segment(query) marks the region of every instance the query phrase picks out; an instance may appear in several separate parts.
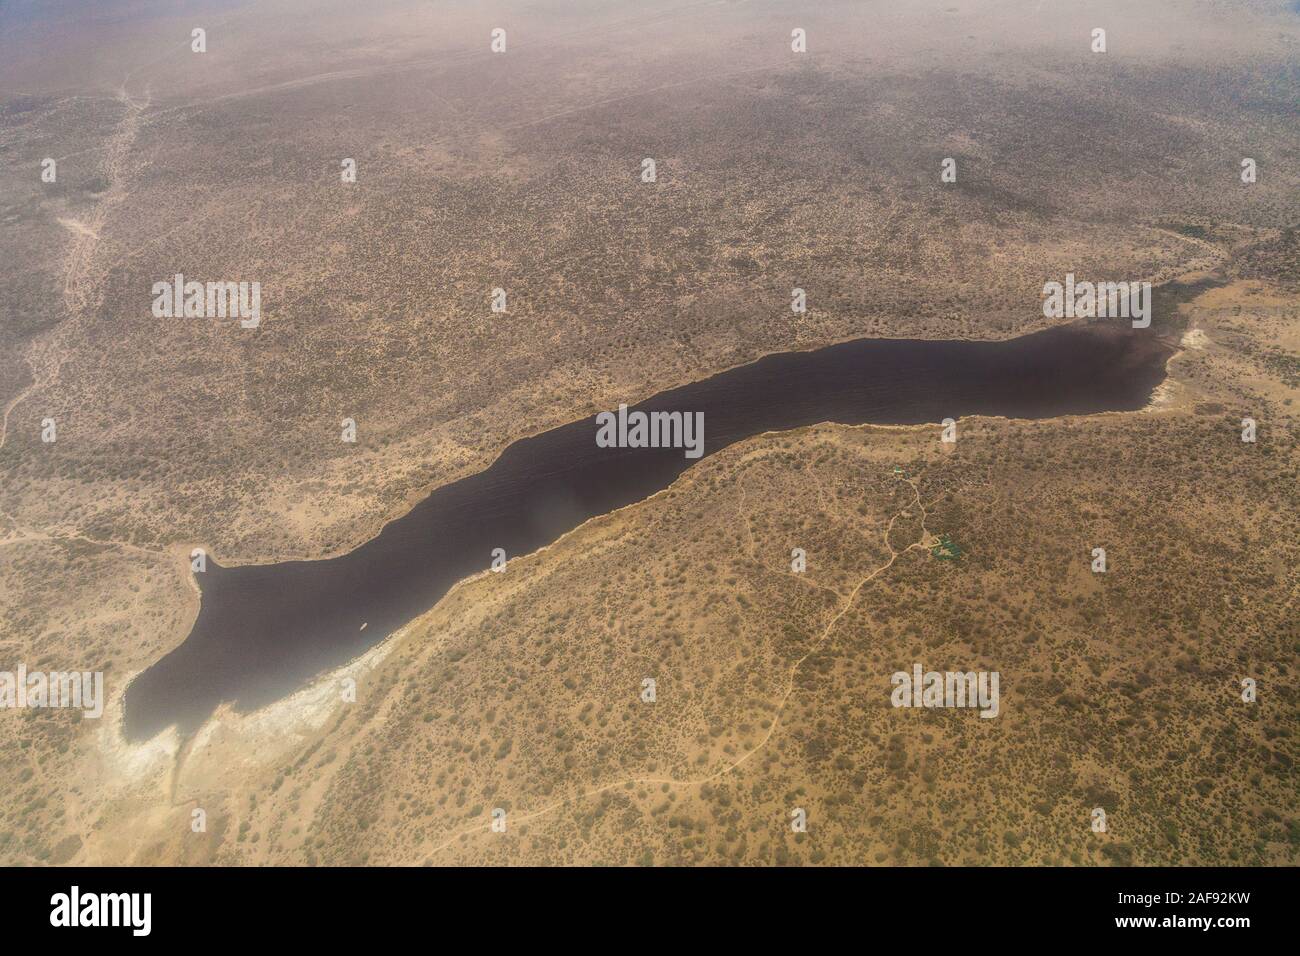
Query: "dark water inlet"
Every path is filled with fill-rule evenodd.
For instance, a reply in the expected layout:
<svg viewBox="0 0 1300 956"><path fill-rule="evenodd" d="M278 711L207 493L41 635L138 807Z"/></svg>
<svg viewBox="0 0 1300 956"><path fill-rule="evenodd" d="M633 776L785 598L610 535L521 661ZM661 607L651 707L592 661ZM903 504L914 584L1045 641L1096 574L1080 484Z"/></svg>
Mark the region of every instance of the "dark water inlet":
<svg viewBox="0 0 1300 956"><path fill-rule="evenodd" d="M226 700L244 712L280 699L323 671L349 661L437 603L456 581L489 567L493 548L502 548L512 558L537 550L588 519L654 495L694 462L679 449L609 449L596 447L593 416L511 444L489 469L438 489L368 542L347 554L331 559L224 568L209 560L207 573L197 575L202 591L201 609L189 638L132 682L125 699L125 732L131 740L147 739L172 724L189 733ZM863 339L814 351L776 355L658 395L633 409L704 413L706 456L754 434L829 421L847 424L916 424L976 414L1031 418L1139 409L1147 402L1175 348L1155 331L1107 325L1061 327L1003 342Z"/></svg>

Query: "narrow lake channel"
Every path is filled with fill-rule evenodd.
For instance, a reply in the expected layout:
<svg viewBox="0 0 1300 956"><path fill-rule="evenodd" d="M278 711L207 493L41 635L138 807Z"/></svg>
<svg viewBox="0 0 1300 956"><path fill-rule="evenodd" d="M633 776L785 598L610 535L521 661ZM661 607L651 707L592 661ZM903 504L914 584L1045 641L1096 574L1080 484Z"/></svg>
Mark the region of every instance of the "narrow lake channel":
<svg viewBox="0 0 1300 956"><path fill-rule="evenodd" d="M666 487L693 462L680 448L598 448L594 415L510 445L489 469L436 490L371 540L339 558L224 568L211 561L198 579L202 593L200 612L187 639L132 682L125 698L125 733L130 740L144 740L173 724L192 732L225 700L244 712L268 704L303 686L311 678L360 654L436 604L456 581L489 567L494 547L514 558L539 549L588 519L648 497ZM1152 329L1102 324L1060 327L1002 342L862 339L813 351L779 354L655 396L632 410L703 412L705 456L752 435L822 422L913 424L979 414L1032 419L1142 408L1163 378L1175 345Z"/></svg>

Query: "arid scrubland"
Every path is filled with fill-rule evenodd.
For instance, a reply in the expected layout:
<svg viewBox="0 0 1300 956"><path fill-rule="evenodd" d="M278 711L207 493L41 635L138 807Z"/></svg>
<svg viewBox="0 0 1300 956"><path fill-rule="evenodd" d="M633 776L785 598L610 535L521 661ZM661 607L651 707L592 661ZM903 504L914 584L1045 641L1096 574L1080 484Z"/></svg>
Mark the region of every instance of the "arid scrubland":
<svg viewBox="0 0 1300 956"><path fill-rule="evenodd" d="M392 862L1295 863L1300 834L1295 813L1297 515L1296 383L1273 378L1268 393L1184 392L1185 404L1146 413L1048 422L970 421L946 454L934 430L822 427L753 439L700 464L659 497L588 525L546 552L464 586L403 638L352 709L276 783L275 796L231 813L269 841L229 859ZM995 722L964 712L893 710L888 676L915 662L1001 670L1004 708ZM1296 335L1297 310L1250 286L1211 291L1189 320L1216 340L1229 313L1285 340ZM1256 368L1255 359L1213 343L1176 359L1178 378ZM1240 441L1240 417L1252 409L1272 424L1254 446ZM959 561L939 561L925 548L941 533L962 547ZM1104 545L1112 562L1104 575L1089 571L1090 550ZM1259 681L1260 707L1240 701L1240 678ZM1087 817L1099 805L1109 813L1109 833L1091 833ZM808 809L808 834L790 832L790 808ZM791 548L807 550L807 572L790 572ZM506 834L490 831L491 808L507 810ZM643 677L657 679L655 703L639 698Z"/></svg>
<svg viewBox="0 0 1300 956"><path fill-rule="evenodd" d="M338 674L324 681L314 704L219 720L173 763L160 759L133 777L122 770L129 755L96 753L96 740L67 741L93 795L100 779L114 781L112 800L52 800L43 823L90 862L123 854L134 862L313 863L1295 863L1300 822L1295 815L1297 508L1296 388L1268 360L1231 345L1234 323L1293 342L1300 324L1295 302L1255 280L1208 291L1184 311L1193 345L1177 356L1165 400L1146 412L1044 421L962 420L956 444L940 443L937 428L821 427L759 436L702 461L663 494L587 524L546 550L464 584L387 646L377 664L359 674L356 703L338 704ZM1001 672L1001 714L987 722L972 711L892 709L890 675L914 664ZM1261 424L1256 444L1240 441L1240 419L1252 413ZM961 549L958 560L940 560L931 550L942 535ZM1110 830L1097 835L1087 825L1095 807L1105 808ZM1240 700L1242 677L1258 681L1258 703ZM1092 548L1108 551L1107 573L1090 572ZM792 808L807 811L807 833L790 831ZM206 834L188 829L195 807L209 815ZM791 571L792 548L806 551L807 571ZM493 809L506 811L506 832L491 831ZM642 700L644 678L656 680L655 701Z"/></svg>
<svg viewBox="0 0 1300 956"><path fill-rule="evenodd" d="M227 562L318 556L353 548L435 486L483 467L511 440L768 353L862 336L1006 337L1047 324L1037 307L1042 282L1066 274L1157 280L1222 261L1225 242L1270 241L1298 221L1293 58L1300 16L1228 13L1206 4L1106 8L1113 49L1102 57L1087 51L1088 18L1059 10L1039 31L1020 21L1032 4L943 4L920 16L834 3L807 13L810 53L790 54L788 11L759 3L515 12L512 48L493 56L478 16L419 14L385 56L329 51L336 69L311 68L299 43L269 61L263 35L293 18L225 12L209 26L209 53L189 54L182 20L144 24L154 48L90 100L62 95L61 71L17 57L4 77L23 92L6 98L4 258L9 343L0 373L6 401L35 385L10 412L0 472L6 512L22 524L157 547L202 541ZM262 327L151 316L150 285L180 272L193 279L259 280L264 291ZM307 28L369 37L390 21L351 13L330 6ZM1260 180L1247 188L1236 177L1243 154L1259 162ZM58 184L39 182L39 160L62 156ZM42 418L61 423L59 444L40 445ZM336 441L343 417L359 423L355 447ZM809 313L791 316L790 289L807 289ZM958 183L939 182L941 158L957 159ZM341 159L357 159L358 182L340 183ZM507 291L507 314L489 311L491 289ZM658 182L639 181L644 157L657 159ZM421 29L430 50L406 55ZM68 223L94 225L93 239Z"/></svg>
<svg viewBox="0 0 1300 956"><path fill-rule="evenodd" d="M0 862L449 863L1296 863L1297 417L1300 394L1300 128L1295 115L1300 19L1286 2L1041 4L1036 1L817 5L796 15L777 3L507 4L494 11L402 3L273 3L79 21L78 4L14 5L0 21L0 661L104 669L111 692L185 638L197 606L184 555L201 543L225 564L332 555L356 546L435 487L482 468L513 440L761 356L863 336L1004 338L1042 327L1041 284L1066 274L1157 282L1192 273L1224 282L1187 306L1184 348L1152 412L1060 421L963 421L954 447L931 429L821 427L751 439L695 466L665 494L588 524L545 551L463 585L357 669L358 701L340 705L331 674L303 708L219 718L200 740L125 746L113 726L50 710L0 714L0 751L15 771L0 802ZM891 709L888 676L915 663L1002 671L1002 715ZM262 283L263 325L152 317L150 286L175 274ZM190 54L189 29L206 20L210 51ZM941 533L963 549L954 562L930 554ZM489 30L510 29L509 53L488 53ZM1110 52L1089 54L1088 32L1105 24ZM809 30L809 54L790 55L795 22ZM1089 572L1091 548L1106 547L1111 570ZM1240 701L1240 678L1259 680L1259 703ZM358 422L357 445L337 441L343 417ZM794 286L808 290L808 314L789 311ZM941 158L957 159L958 182L940 183ZM1259 421L1258 443L1238 440L1245 416ZM1087 827L1096 806L1112 821L1104 836ZM1239 181L1245 156L1258 160L1258 182ZM808 811L808 833L790 832L794 807ZM357 183L340 182L342 159L357 159ZM57 182L40 181L42 158L58 160ZM495 287L508 291L507 313L489 311ZM794 547L809 555L805 574L789 570ZM657 160L657 183L639 179L645 157Z"/></svg>

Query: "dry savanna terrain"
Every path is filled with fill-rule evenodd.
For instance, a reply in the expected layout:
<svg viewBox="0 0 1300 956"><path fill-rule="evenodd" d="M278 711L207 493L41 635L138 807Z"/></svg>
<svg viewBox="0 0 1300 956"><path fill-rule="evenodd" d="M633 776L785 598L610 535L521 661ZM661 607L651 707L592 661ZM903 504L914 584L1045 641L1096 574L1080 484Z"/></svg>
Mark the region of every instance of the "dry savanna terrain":
<svg viewBox="0 0 1300 956"><path fill-rule="evenodd" d="M0 710L0 751L10 772L0 805L0 863L859 863L1297 863L1296 774L1300 424L1300 13L1289 0L746 2L341 3L15 1L0 11L0 668L103 670L110 702L102 719L59 710ZM1068 272L1098 280L1210 280L1157 326L1182 348L1146 411L1047 421L962 418L952 445L933 427L821 426L753 437L699 463L658 496L590 522L505 572L468 580L388 642L260 712L220 712L193 738L126 742L118 724L127 681L185 639L199 606L187 556L199 544L224 564L325 557L353 549L438 486L483 469L512 441L768 354L862 337L1005 338L1046 327L1040 289ZM890 675L913 665L1001 673L1001 714L890 707ZM150 287L174 276L262 284L262 322L154 317ZM508 30L506 53L488 49L492 28ZM356 444L338 441L342 418L357 422ZM808 312L791 313L791 289L807 290ZM807 30L808 53L790 50L793 27ZM1088 48L1096 26L1107 29L1106 54ZM1095 547L1109 555L1105 574L1089 571ZM942 159L956 159L957 182L940 181ZM191 52L192 28L206 29L206 53ZM1241 701L1241 679L1257 681L1258 701Z"/></svg>
<svg viewBox="0 0 1300 956"><path fill-rule="evenodd" d="M1297 343L1300 320L1293 293L1248 279L1206 292L1183 310L1187 343L1154 405L1144 412L1032 422L963 418L955 444L941 443L938 427L823 426L756 437L708 458L655 498L588 523L547 549L466 583L372 654L261 712L220 715L177 752L165 739L134 747L115 739L110 724L26 715L18 740L33 762L6 820L9 852L56 859L254 863L1295 863L1300 826L1295 814L1297 596ZM913 664L1000 671L1002 708L996 721L965 711L893 709L889 675ZM64 616L28 622L58 636L62 655L84 642L129 640L141 624L106 602L103 585L64 595ZM61 545L83 580L119 559L151 628L166 626L184 599L148 556ZM1245 328L1289 345L1290 365L1242 344ZM1240 441L1240 419L1251 414L1260 422L1257 443ZM1107 548L1108 572L1090 571L1092 547ZM1091 832L1090 813L1106 809L1108 833ZM1240 700L1244 677L1257 681L1258 702ZM802 807L808 831L793 833L788 814ZM945 561L933 549L946 538L961 554ZM791 571L792 548L808 555L804 573ZM491 830L494 809L505 810L506 832ZM194 810L205 811L206 832L191 831ZM642 699L644 678L656 680L655 701Z"/></svg>

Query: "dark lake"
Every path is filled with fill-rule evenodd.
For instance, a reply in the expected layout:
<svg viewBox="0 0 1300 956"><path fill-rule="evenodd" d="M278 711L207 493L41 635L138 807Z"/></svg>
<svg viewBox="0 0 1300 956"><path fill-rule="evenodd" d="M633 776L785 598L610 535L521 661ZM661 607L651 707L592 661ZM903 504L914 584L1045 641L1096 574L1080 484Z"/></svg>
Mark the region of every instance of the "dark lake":
<svg viewBox="0 0 1300 956"><path fill-rule="evenodd" d="M207 573L196 575L202 590L201 609L188 639L133 681L125 698L125 733L132 740L146 739L172 724L191 732L224 700L243 712L268 704L299 688L316 674L351 660L436 604L455 582L490 566L492 548L503 548L510 559L534 551L590 518L653 495L693 463L680 449L597 448L594 415L510 445L488 470L440 488L355 551L332 559L225 568L209 560ZM1099 325L1061 327L1003 342L896 340L859 340L810 352L779 354L655 396L633 409L703 412L705 456L752 435L822 422L916 424L976 414L1031 418L1139 409L1147 402L1175 348L1156 330Z"/></svg>

